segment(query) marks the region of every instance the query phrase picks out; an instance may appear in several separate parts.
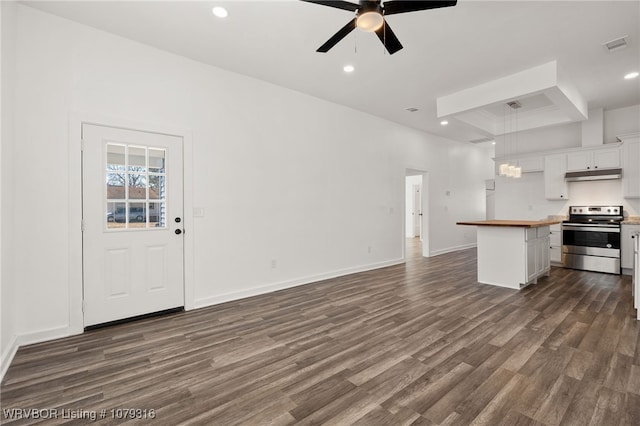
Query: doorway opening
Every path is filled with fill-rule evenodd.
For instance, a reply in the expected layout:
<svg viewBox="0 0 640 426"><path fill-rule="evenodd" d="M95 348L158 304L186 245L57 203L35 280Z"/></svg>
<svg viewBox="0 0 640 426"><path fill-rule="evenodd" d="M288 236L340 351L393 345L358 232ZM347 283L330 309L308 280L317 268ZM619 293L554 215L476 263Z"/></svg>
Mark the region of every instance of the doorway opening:
<svg viewBox="0 0 640 426"><path fill-rule="evenodd" d="M405 259L408 252L407 247L412 247L412 251L419 250L422 256L429 257L428 199L428 173L422 170L410 169L406 169L405 180Z"/></svg>

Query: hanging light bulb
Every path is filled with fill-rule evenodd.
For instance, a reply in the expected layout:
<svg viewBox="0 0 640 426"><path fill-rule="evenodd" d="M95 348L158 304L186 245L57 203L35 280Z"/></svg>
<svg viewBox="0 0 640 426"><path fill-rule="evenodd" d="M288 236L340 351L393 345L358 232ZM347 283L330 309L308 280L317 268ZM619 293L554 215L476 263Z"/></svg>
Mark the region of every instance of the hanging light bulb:
<svg viewBox="0 0 640 426"><path fill-rule="evenodd" d="M514 176L514 178L521 178L522 172L522 171L521 167L515 167Z"/></svg>
<svg viewBox="0 0 640 426"><path fill-rule="evenodd" d="M512 165L509 165L508 168L507 176L510 177L515 177L516 173L516 167Z"/></svg>
<svg viewBox="0 0 640 426"><path fill-rule="evenodd" d="M502 176L507 176L508 172L509 165L508 163L504 163L499 166L499 175Z"/></svg>

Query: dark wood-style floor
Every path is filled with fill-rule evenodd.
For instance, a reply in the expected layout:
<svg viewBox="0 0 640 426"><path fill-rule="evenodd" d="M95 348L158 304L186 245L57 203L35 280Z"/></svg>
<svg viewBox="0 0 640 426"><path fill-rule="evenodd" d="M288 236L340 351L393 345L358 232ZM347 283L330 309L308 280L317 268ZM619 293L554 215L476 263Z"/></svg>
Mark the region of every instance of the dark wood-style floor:
<svg viewBox="0 0 640 426"><path fill-rule="evenodd" d="M2 408L51 408L71 410L107 410L106 419L95 423L117 424L122 421L111 418L111 408L155 409L155 419L132 423L225 425L348 424L367 425L640 425L640 327L634 318L629 277L552 268L551 276L519 292L476 283L476 250L467 250L427 259L419 257L411 241L407 264L361 273L207 308L113 327L19 349L1 386ZM88 420L59 419L43 423L95 424ZM3 416L3 423L22 424L29 421L9 421Z"/></svg>

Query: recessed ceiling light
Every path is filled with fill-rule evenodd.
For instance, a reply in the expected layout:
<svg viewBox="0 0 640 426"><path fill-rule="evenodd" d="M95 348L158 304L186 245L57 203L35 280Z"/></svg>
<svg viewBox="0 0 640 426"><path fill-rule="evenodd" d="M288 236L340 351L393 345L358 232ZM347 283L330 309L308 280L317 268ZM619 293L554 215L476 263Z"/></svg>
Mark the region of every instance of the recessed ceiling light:
<svg viewBox="0 0 640 426"><path fill-rule="evenodd" d="M349 73L353 72L355 69L355 67L351 65L347 65L343 67L344 72Z"/></svg>
<svg viewBox="0 0 640 426"><path fill-rule="evenodd" d="M450 123L446 120L444 120L439 123L443 126L449 125L448 124Z"/></svg>
<svg viewBox="0 0 640 426"><path fill-rule="evenodd" d="M222 7L217 6L212 9L212 13L217 17L222 18L224 18L228 16L228 13L226 9Z"/></svg>
<svg viewBox="0 0 640 426"><path fill-rule="evenodd" d="M623 77L626 79L632 79L637 78L640 74L639 72L632 72L627 74Z"/></svg>
<svg viewBox="0 0 640 426"><path fill-rule="evenodd" d="M496 145L496 142L494 141L493 140L492 145Z"/></svg>

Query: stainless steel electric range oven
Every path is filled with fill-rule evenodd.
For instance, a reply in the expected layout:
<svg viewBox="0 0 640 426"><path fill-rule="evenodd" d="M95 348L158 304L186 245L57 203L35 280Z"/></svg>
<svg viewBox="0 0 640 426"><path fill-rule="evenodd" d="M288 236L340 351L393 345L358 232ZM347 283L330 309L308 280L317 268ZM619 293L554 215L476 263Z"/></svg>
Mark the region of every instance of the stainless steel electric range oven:
<svg viewBox="0 0 640 426"><path fill-rule="evenodd" d="M569 219L563 222L562 227L563 246L562 253L563 266L569 268L617 274L621 274L621 222L623 218L623 206L571 206L569 213Z"/></svg>

